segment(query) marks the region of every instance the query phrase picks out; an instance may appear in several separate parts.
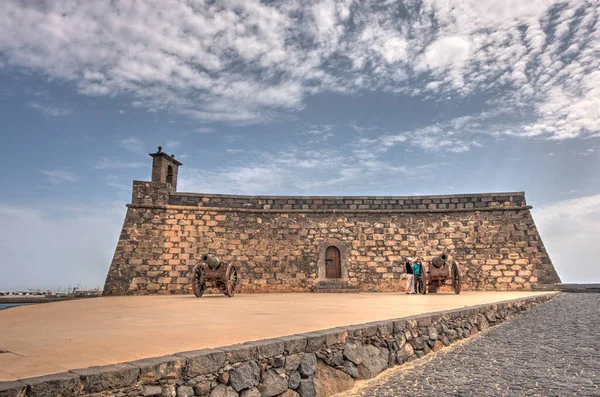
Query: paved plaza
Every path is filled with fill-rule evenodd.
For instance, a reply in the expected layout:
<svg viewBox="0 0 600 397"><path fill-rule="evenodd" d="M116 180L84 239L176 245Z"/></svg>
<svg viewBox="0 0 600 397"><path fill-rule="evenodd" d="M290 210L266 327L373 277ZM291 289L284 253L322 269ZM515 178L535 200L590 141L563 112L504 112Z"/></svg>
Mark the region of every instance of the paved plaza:
<svg viewBox="0 0 600 397"><path fill-rule="evenodd" d="M534 310L486 332L474 339L460 343L454 348L442 351L425 359L392 369L348 392L340 394L335 397L471 396L600 396L600 294L564 294Z"/></svg>
<svg viewBox="0 0 600 397"><path fill-rule="evenodd" d="M17 379L65 371L71 369L110 364L204 348L222 346L243 342L368 322L502 301L540 294L529 292L464 292L459 295L444 293L433 295L406 295L402 293L318 294L243 294L230 298L220 295L211 295L200 298L189 296L143 296L96 298L19 307L0 311L0 349L7 353L0 353L0 381Z"/></svg>

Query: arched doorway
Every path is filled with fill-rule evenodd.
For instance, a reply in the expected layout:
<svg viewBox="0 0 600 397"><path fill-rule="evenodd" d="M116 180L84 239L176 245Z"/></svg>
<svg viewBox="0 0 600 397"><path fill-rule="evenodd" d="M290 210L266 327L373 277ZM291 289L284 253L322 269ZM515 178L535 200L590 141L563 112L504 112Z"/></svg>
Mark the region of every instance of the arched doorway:
<svg viewBox="0 0 600 397"><path fill-rule="evenodd" d="M326 278L342 278L341 260L341 256L340 251L337 247L333 246L329 246L326 250L325 258L325 262Z"/></svg>

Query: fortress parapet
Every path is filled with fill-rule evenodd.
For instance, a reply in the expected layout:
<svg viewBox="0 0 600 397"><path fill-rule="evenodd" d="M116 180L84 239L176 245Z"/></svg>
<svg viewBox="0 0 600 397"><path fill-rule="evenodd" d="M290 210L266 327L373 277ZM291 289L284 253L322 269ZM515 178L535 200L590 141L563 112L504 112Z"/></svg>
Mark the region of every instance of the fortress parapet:
<svg viewBox="0 0 600 397"><path fill-rule="evenodd" d="M529 290L535 283L556 283L560 280L545 249L532 217L523 192L419 196L248 196L176 192L180 162L160 149L153 156L152 181L134 181L132 195L118 245L104 286L104 295L192 293L192 271L207 251L213 253L226 263L237 263L240 292L305 292L322 283L346 285L365 291L401 291L404 287L402 259L408 257L420 257L427 261L445 252L460 262L463 289L486 290Z"/></svg>

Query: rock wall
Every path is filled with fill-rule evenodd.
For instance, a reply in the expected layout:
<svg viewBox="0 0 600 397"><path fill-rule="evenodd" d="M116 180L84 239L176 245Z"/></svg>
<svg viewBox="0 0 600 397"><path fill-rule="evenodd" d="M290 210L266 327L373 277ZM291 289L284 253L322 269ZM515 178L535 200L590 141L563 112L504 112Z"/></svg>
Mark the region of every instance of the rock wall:
<svg viewBox="0 0 600 397"><path fill-rule="evenodd" d="M551 283L560 282L535 226L523 193L414 197L256 197L171 193L167 185L155 182L134 182L132 203L128 209L121 235L107 278L104 290L104 295L191 293L190 277L193 268L205 252L216 255L226 263L233 262L241 272L240 292L304 292L325 279L324 258L326 248L331 245L338 247L342 257L342 281L365 291L399 291L405 288L403 258L410 256L428 259L443 252L448 253L462 265L463 288L478 290L529 290L533 283Z"/></svg>
<svg viewBox="0 0 600 397"><path fill-rule="evenodd" d="M474 335L553 298L556 294L546 294L516 300L436 313L338 328L217 348L179 353L169 356L139 360L134 362L75 370L64 373L10 382L0 382L0 397L77 396L161 396L184 397L198 396L209 397L326 397L353 387L356 379L370 379L388 368L418 359Z"/></svg>

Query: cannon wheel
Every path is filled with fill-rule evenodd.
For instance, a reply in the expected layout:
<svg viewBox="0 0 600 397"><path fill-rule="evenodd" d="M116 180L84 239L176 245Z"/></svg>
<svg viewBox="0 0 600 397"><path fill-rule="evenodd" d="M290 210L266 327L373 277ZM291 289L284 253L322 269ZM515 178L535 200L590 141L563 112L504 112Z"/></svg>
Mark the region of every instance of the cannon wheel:
<svg viewBox="0 0 600 397"><path fill-rule="evenodd" d="M452 286L455 293L456 294L460 294L461 290L461 280L460 269L458 264L455 260L453 268L452 269Z"/></svg>
<svg viewBox="0 0 600 397"><path fill-rule="evenodd" d="M440 281L438 279L434 279L430 281L428 291L430 293L437 293L437 291L440 285Z"/></svg>
<svg viewBox="0 0 600 397"><path fill-rule="evenodd" d="M230 297L234 296L236 288L238 284L238 275L236 267L232 265L230 265L227 270L226 274L225 287L224 294Z"/></svg>
<svg viewBox="0 0 600 397"><path fill-rule="evenodd" d="M204 269L203 265L197 265L193 268L192 281L192 286L193 292L196 297L201 297L204 293L206 289L205 277L204 273Z"/></svg>

